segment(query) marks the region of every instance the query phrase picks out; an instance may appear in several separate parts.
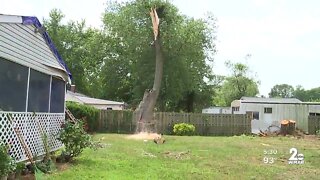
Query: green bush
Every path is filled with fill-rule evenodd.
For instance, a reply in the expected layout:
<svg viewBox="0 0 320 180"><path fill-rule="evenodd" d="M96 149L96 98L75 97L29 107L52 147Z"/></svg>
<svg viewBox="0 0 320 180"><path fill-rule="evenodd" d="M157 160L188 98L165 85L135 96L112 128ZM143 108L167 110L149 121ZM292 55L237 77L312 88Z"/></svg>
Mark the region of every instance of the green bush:
<svg viewBox="0 0 320 180"><path fill-rule="evenodd" d="M16 164L16 170L15 168L16 175L16 179L21 179L21 175L22 173L26 168L26 166L24 162L20 162Z"/></svg>
<svg viewBox="0 0 320 180"><path fill-rule="evenodd" d="M320 136L320 130L319 128L316 132L316 134L319 138Z"/></svg>
<svg viewBox="0 0 320 180"><path fill-rule="evenodd" d="M191 124L183 123L178 123L180 124L175 124L173 128L173 131L175 135L183 136L187 135L191 136L189 135L194 135L195 131L195 126Z"/></svg>
<svg viewBox="0 0 320 180"><path fill-rule="evenodd" d="M67 122L63 124L59 134L57 138L59 140L65 145L65 152L63 152L65 160L69 161L74 157L78 156L82 152L84 148L92 146L91 145L91 138L89 134L87 134L83 128L83 122L79 121L75 123Z"/></svg>
<svg viewBox="0 0 320 180"><path fill-rule="evenodd" d="M0 178L4 176L6 176L10 173L14 171L16 167L16 163L15 162L10 156L8 153L8 149L5 145L1 145L0 143Z"/></svg>
<svg viewBox="0 0 320 180"><path fill-rule="evenodd" d="M91 106L81 104L73 102L67 102L67 107L75 117L75 118L80 119L82 119L88 126L88 130L91 132L96 130L98 125L99 110Z"/></svg>

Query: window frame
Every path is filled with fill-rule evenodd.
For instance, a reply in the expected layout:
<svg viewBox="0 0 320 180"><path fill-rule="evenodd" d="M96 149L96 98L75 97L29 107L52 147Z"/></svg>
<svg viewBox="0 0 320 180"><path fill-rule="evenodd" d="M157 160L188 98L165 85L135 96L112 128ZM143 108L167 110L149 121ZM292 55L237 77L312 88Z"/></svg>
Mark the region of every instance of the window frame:
<svg viewBox="0 0 320 180"><path fill-rule="evenodd" d="M26 99L28 95L28 91L27 91L29 83L28 77L29 71L29 67L27 67L3 57L0 57L1 73L0 71L1 79L1 83L3 83L1 89L1 99L2 99L0 103L1 105L0 111L24 112L26 109Z"/></svg>
<svg viewBox="0 0 320 180"><path fill-rule="evenodd" d="M50 95L50 100L49 104L50 102L49 108L50 106L49 113L64 113L65 111L65 105L66 89L66 85L65 81L61 78L55 76L51 76L51 80ZM64 94L63 95L63 103L64 109L63 107L63 112L52 112L53 107L51 106L53 105L52 102L54 101L52 93L53 92L52 89L53 85L52 87L54 81L60 81L64 83L63 90ZM55 106L54 109L56 109Z"/></svg>
<svg viewBox="0 0 320 180"><path fill-rule="evenodd" d="M232 112L239 112L240 111L240 107L238 106L234 107L232 107Z"/></svg>
<svg viewBox="0 0 320 180"><path fill-rule="evenodd" d="M51 93L50 95L51 89L51 81L52 75L47 74L36 70L31 68L28 69L30 69L29 78L28 95L28 107L26 108L27 110L26 112L32 112L49 113L50 111L50 105ZM38 98L36 102L36 99L31 100L31 102L33 101L40 104L38 104L38 106L40 105L41 108L40 108L36 111L33 109L34 110L29 110L31 107L29 106L30 96L30 89L33 88L31 92L34 93L39 94L39 89L40 88L35 88L29 85L31 85L32 73L36 73L34 74L36 78L34 79L38 80L37 84L39 81L39 77L41 76L37 76L39 75L43 76L44 79L49 80L49 82L43 81L41 81L41 77L40 80L41 83L45 82L44 86L45 85L49 85L49 87L47 86L44 87L47 88L48 88L48 92L46 91L44 91L48 97L44 104L46 104L46 109L45 111L41 110L40 109L43 108L41 102ZM32 108L38 107L33 105L35 107L32 107ZM39 95L38 96L35 97L39 97ZM37 85L39 85L38 83ZM41 85L43 85L42 83ZM36 92L33 92L34 91Z"/></svg>
<svg viewBox="0 0 320 180"><path fill-rule="evenodd" d="M246 115L250 115L248 116L252 119L250 120L259 120L260 118L260 112L258 111L246 111ZM258 118L255 118L256 117Z"/></svg>
<svg viewBox="0 0 320 180"><path fill-rule="evenodd" d="M254 111L252 112L253 114L253 120L260 120L260 112L258 111ZM255 118L256 117L258 118Z"/></svg>
<svg viewBox="0 0 320 180"><path fill-rule="evenodd" d="M271 108L273 107L264 107L264 114L272 114L273 109Z"/></svg>

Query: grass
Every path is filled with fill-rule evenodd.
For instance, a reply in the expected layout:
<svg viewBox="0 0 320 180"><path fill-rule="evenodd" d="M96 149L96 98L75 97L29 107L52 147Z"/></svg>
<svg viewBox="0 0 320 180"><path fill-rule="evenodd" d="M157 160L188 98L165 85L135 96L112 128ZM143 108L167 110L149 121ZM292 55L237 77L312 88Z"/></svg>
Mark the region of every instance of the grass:
<svg viewBox="0 0 320 180"><path fill-rule="evenodd" d="M109 145L105 148L96 150L86 149L80 157L71 165L66 170L57 172L47 176L48 179L120 179L188 179L192 180L201 179L320 179L320 141L316 139L300 139L281 137L264 138L247 136L221 137L203 137L195 136L189 137L165 136L167 143L160 145L156 145L152 141L134 140L126 139L126 135L110 134L98 134L93 138L98 139L104 137L103 142ZM290 155L288 150L293 147L297 148L300 153L304 154L305 160L305 164L299 165L288 165L288 159ZM265 156L277 158L273 164L264 164L263 159ZM264 155L264 150L276 150L278 154L272 155Z"/></svg>

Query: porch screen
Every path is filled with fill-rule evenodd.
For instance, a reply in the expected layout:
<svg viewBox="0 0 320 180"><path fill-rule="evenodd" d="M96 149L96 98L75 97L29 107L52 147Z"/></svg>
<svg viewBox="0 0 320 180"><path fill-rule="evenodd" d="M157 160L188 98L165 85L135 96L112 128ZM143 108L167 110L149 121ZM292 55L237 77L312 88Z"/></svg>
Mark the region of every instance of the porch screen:
<svg viewBox="0 0 320 180"><path fill-rule="evenodd" d="M40 72L31 69L30 72L29 94L28 97L28 112L48 112L49 108L49 101L50 81L50 76Z"/></svg>
<svg viewBox="0 0 320 180"><path fill-rule="evenodd" d="M26 107L27 80L28 80L28 68L13 62L0 57L0 110L7 111L24 112Z"/></svg>
<svg viewBox="0 0 320 180"><path fill-rule="evenodd" d="M51 95L50 106L50 112L55 113L63 113L64 111L65 93L65 82L56 78L52 77Z"/></svg>

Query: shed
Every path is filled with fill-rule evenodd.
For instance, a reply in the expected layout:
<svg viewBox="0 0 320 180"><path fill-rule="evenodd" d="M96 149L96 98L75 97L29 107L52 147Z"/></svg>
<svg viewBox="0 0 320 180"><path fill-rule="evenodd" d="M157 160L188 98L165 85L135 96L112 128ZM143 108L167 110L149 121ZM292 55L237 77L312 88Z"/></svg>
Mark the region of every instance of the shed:
<svg viewBox="0 0 320 180"><path fill-rule="evenodd" d="M202 109L202 113L207 114L231 114L231 107L207 107L209 108Z"/></svg>
<svg viewBox="0 0 320 180"><path fill-rule="evenodd" d="M54 137L61 129L61 125L65 120L65 100L66 84L71 80L71 74L67 67L44 28L36 17L5 15L0 14L0 82L1 86L0 91L0 143L10 144L10 152L17 162L28 159L18 139L17 135L14 131L14 127L19 131L33 155L42 155L45 153L43 145L41 132L47 133L50 152L62 147L62 143Z"/></svg>
<svg viewBox="0 0 320 180"><path fill-rule="evenodd" d="M320 115L320 103L303 102L297 99L293 98L265 98L247 97L243 97L239 100L236 100L231 103L232 113L237 114L249 114L252 118L252 133L256 133L260 131L260 130L265 131L271 126L278 127L280 126L280 121L285 119L290 120L296 121L297 128L301 129L306 132L309 132L308 127L308 119L309 115Z"/></svg>
<svg viewBox="0 0 320 180"><path fill-rule="evenodd" d="M94 98L83 95L83 94L70 91L67 91L66 97L66 101L70 101L95 107L95 108L103 110L124 110L126 106L126 103L122 102L113 101L102 99Z"/></svg>

